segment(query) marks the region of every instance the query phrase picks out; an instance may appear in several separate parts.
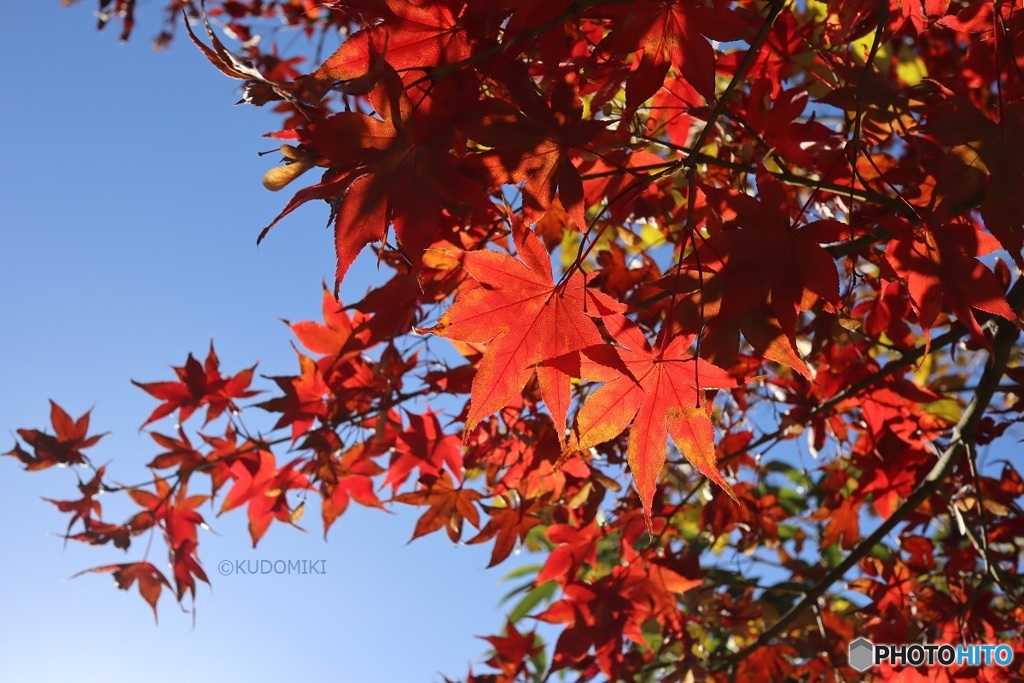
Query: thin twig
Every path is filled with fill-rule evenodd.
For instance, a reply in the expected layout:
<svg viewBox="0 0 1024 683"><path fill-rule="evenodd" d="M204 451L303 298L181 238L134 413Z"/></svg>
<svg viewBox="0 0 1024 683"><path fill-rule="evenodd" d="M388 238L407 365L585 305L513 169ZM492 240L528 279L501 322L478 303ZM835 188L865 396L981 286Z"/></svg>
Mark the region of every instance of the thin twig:
<svg viewBox="0 0 1024 683"><path fill-rule="evenodd" d="M816 604L834 584L840 580L899 524L912 514L930 496L934 493L950 474L959 458L973 444L980 423L1006 369L1018 333L1012 322L1001 320L995 323L996 332L988 365L979 382L979 388L955 427L949 444L924 479L903 503L871 534L860 541L841 563L830 571L819 581L808 589L806 595L774 624L760 635L754 643L728 658L724 663L732 668L778 636L809 608Z"/></svg>

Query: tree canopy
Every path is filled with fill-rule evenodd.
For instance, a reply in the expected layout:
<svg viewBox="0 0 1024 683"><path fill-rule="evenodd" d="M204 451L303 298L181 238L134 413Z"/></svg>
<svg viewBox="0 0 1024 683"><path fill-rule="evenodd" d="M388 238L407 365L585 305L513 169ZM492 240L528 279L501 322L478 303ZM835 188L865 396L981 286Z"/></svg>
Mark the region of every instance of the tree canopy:
<svg viewBox="0 0 1024 683"><path fill-rule="evenodd" d="M211 582L201 559L203 516L245 510L254 547L273 524L296 524L308 504L320 515L324 536L350 506L414 506L420 513L412 538L443 532L455 543L486 544L497 567L519 547L539 555L499 633L485 637L493 651L461 680L485 682L542 681L848 680L860 674L848 662L848 644L861 636L878 643L1009 643L1017 667L878 665L873 674L903 680L1012 680L1024 656L1020 637L1024 483L1013 458L987 457L1019 438L1024 401L1020 314L1024 302L1024 13L1018 3L997 1L497 0L249 0L171 1L163 17L145 10L158 44L187 39L240 88L243 102L273 110L282 160L268 167L263 186L285 193L280 214L252 231L255 239L288 239L289 214L307 202L319 202L332 231L337 273L323 291L322 320L291 323L298 361L294 375L263 377L243 359L222 365L214 349L188 358L166 378L135 382L156 404L142 424L156 444L146 484L120 486L90 454L99 441L87 414L73 417L54 401L48 429L20 429L10 455L30 471L75 464L90 472L66 499L49 501L69 517L66 539L126 551L126 561L91 568L138 592L155 613L164 588L179 604L195 604L198 582ZM338 300L339 287L358 255L373 252L381 274L357 301ZM100 27L115 23L123 40L137 36L135 0L99 0ZM138 510L125 520L104 517L99 495L125 495ZM161 567L134 552L155 537L167 544ZM252 430L246 416L270 413L272 430Z"/></svg>

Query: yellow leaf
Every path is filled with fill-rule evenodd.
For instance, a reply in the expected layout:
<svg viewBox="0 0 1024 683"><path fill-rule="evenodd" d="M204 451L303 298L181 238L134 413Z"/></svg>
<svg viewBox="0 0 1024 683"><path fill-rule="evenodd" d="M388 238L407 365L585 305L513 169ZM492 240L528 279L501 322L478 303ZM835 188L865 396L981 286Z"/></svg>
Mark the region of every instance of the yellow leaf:
<svg viewBox="0 0 1024 683"><path fill-rule="evenodd" d="M921 83L922 80L928 76L927 68L923 60L917 55L913 51L908 45L901 45L897 53L897 60L896 71L898 76L904 83L907 87L913 87Z"/></svg>
<svg viewBox="0 0 1024 683"><path fill-rule="evenodd" d="M918 385L926 386L933 372L934 364L933 355L929 354L924 356L917 368L913 374L913 378Z"/></svg>
<svg viewBox="0 0 1024 683"><path fill-rule="evenodd" d="M951 424L956 424L960 419L962 415L962 407L959 402L953 399L942 399L923 406L925 412L943 419L947 421Z"/></svg>

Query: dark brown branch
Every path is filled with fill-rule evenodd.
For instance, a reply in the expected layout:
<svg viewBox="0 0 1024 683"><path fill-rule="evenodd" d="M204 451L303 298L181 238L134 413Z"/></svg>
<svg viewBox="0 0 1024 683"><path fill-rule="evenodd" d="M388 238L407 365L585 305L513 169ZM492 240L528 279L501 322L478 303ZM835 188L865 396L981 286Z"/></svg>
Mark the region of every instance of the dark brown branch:
<svg viewBox="0 0 1024 683"><path fill-rule="evenodd" d="M932 340L931 344L918 346L890 362L870 375L855 383L814 407L805 417L805 423L822 414L830 411L843 401L851 398L863 391L872 387L881 380L904 368L911 366L924 356L951 345L960 340L967 334L966 327L957 322L945 333ZM1013 285L1007 296L1007 300L1014 311L1019 313L1024 307L1024 276ZM744 452L748 452L766 444L781 436L783 429L763 436L744 447ZM991 330L996 325L994 320L985 326ZM735 454L731 454L720 459L724 461ZM1000 323L1013 324L1000 319ZM997 384L993 391L1000 389ZM983 385L979 382L978 389Z"/></svg>
<svg viewBox="0 0 1024 683"><path fill-rule="evenodd" d="M807 589L806 595L752 644L729 658L725 663L732 667L777 637L810 607L814 606L821 597L895 528L919 507L948 477L961 454L973 444L979 424L1003 377L1017 334L1016 326L1011 321L999 320L992 323L995 333L988 364L979 382L977 391L954 429L950 442L925 478L897 510L871 534L859 542L843 561L818 582ZM1022 279L1018 281L1014 289L1019 289Z"/></svg>
<svg viewBox="0 0 1024 683"><path fill-rule="evenodd" d="M918 220L916 213L907 211L907 207L896 198L866 189L854 188L790 172L785 174L764 169L782 183L822 191L849 196L862 201L874 203L896 211L913 222ZM693 147L678 145L647 136L639 136L646 140L686 154L688 159L692 158L698 163L754 174L758 169L751 165L726 160L699 152ZM679 162L673 162L677 168ZM672 163L665 165L671 167Z"/></svg>
<svg viewBox="0 0 1024 683"><path fill-rule="evenodd" d="M770 9L765 20L724 91L692 147L695 152L699 152L706 142L718 118L723 115L729 99L755 62L760 52L760 48L767 39L772 26L786 4L785 0L773 0L770 4ZM691 155L681 162L681 168L693 169L698 162L695 155Z"/></svg>

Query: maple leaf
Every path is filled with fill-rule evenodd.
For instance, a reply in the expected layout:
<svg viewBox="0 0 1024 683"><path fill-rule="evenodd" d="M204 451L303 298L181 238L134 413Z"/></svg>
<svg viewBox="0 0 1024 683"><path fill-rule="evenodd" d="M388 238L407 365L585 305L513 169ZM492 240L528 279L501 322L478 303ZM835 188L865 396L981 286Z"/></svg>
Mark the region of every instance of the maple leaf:
<svg viewBox="0 0 1024 683"><path fill-rule="evenodd" d="M491 518L478 535L468 541L467 544L479 544L496 538L488 566L492 567L504 561L518 545L523 543L531 529L543 522L536 514L537 506L534 501L517 506L496 507L484 506Z"/></svg>
<svg viewBox="0 0 1024 683"><path fill-rule="evenodd" d="M178 410L178 423L184 422L198 409L205 405L207 409L204 425L217 418L227 409L237 410L234 400L253 396L260 392L248 390L256 365L244 370L233 376L222 377L219 368L219 361L211 341L210 349L202 366L190 353L183 367L172 367L179 380L175 382L133 383L163 403L154 410L143 424L143 427Z"/></svg>
<svg viewBox="0 0 1024 683"><path fill-rule="evenodd" d="M470 47L466 34L466 27L451 7L442 2L412 3L389 0L377 6L383 17L381 22L352 34L319 68L312 78L331 81L360 79L373 72L379 54L393 70L401 73L419 69L425 70L467 59L470 55Z"/></svg>
<svg viewBox="0 0 1024 683"><path fill-rule="evenodd" d="M309 488L309 480L295 468L302 460L296 459L278 469L274 455L269 451L262 449L236 460L230 467L230 474L234 482L223 503L219 515L247 503L250 534L255 547L274 519L294 525L298 511L291 508L287 499L288 491Z"/></svg>
<svg viewBox="0 0 1024 683"><path fill-rule="evenodd" d="M519 632L511 621L507 619L504 636L494 636L482 637L494 647L494 655L486 662L491 666L503 672L509 681L514 680L521 673L526 671L526 662L543 649L542 643L538 641L533 631L523 634Z"/></svg>
<svg viewBox="0 0 1024 683"><path fill-rule="evenodd" d="M103 478L105 471L105 466L101 466L88 482L79 482L78 488L82 498L74 500L56 500L48 498L42 498L57 507L63 513L73 513L65 535L66 540L71 538L91 543L103 543L114 539L116 547L127 548L129 543L127 533L119 533L115 536L105 535L102 539L94 538L94 523L98 521L97 517L102 513L102 504L96 499L104 487ZM80 518L86 530L85 534L76 538L70 535L72 527Z"/></svg>
<svg viewBox="0 0 1024 683"><path fill-rule="evenodd" d="M379 508L383 507L374 490L373 478L385 471L369 457L374 453L363 444L356 444L345 452L340 457L333 452L317 457L316 472L321 481L321 489L323 500L321 509L325 539L331 526L346 511L352 499L363 506Z"/></svg>
<svg viewBox="0 0 1024 683"><path fill-rule="evenodd" d="M821 507L810 515L811 519L826 522L822 543L823 547L839 544L844 549L849 549L855 546L860 537L860 526L859 515L864 499L853 496L849 496L841 500L837 507Z"/></svg>
<svg viewBox="0 0 1024 683"><path fill-rule="evenodd" d="M176 548L186 541L197 543L197 526L206 524L201 515L194 510L210 498L204 495L188 496L186 484L178 484L176 493L172 496L172 489L166 480L158 477L155 481L155 492L138 489L130 489L127 494L137 504L147 509L143 512L138 513L128 525L131 529L146 528L154 523L161 524L168 538L170 547Z"/></svg>
<svg viewBox="0 0 1024 683"><path fill-rule="evenodd" d="M792 661L797 654L797 649L787 644L781 644L761 648L748 659L744 661L738 671L740 676L747 680L755 679L768 680L784 680L789 677L793 669Z"/></svg>
<svg viewBox="0 0 1024 683"><path fill-rule="evenodd" d="M394 453L382 486L391 485L393 490L397 490L400 485L406 481L412 470L418 468L421 474L437 476L445 466L458 482L462 481L463 460L458 437L444 434L436 414L429 408L422 414L408 413L410 426L397 437Z"/></svg>
<svg viewBox="0 0 1024 683"><path fill-rule="evenodd" d="M356 333L367 348L382 341L389 341L412 330L415 323L420 317L422 301L430 296L425 289L424 277L398 273L384 285L371 291L361 300L350 306L356 310L358 323Z"/></svg>
<svg viewBox="0 0 1024 683"><path fill-rule="evenodd" d="M292 443L309 430L315 420L324 418L328 412L324 398L330 391L317 364L310 358L296 351L301 371L299 376L286 376L270 377L279 387L284 395L256 404L265 411L283 413L273 428L277 429L288 425L292 426Z"/></svg>
<svg viewBox="0 0 1024 683"><path fill-rule="evenodd" d="M946 304L978 343L988 347L988 343L972 310L982 311L1014 321L1018 318L1006 300L996 276L975 257L986 255L998 247L998 241L975 226L961 222L952 222L937 226L929 226L918 232L903 221L891 220L884 224L897 235L886 250L886 258L898 275L906 281L912 304L921 325L927 334Z"/></svg>
<svg viewBox="0 0 1024 683"><path fill-rule="evenodd" d="M309 200L330 199L334 204L334 231L336 256L335 295L347 271L363 247L374 242L383 242L392 223L399 243L414 266L420 263L424 249L434 241L444 208L457 212L472 206L486 211L490 205L481 183L464 174L460 160L450 151L454 134L451 111L440 105L430 106L438 99L422 100L414 107L407 97L399 76L389 69L367 97L377 116L354 112L340 112L301 128L297 133L301 142L320 153L328 170L322 182L297 192L278 216L259 234L258 243L284 217Z"/></svg>
<svg viewBox="0 0 1024 683"><path fill-rule="evenodd" d="M87 411L75 421L58 405L50 400L51 409L50 420L56 435L50 435L35 429L18 429L17 434L34 449L34 454L26 451L18 444L3 455L15 457L25 465L27 471L37 471L57 465L63 466L84 464L88 459L82 451L95 445L105 434L87 436L91 411Z"/></svg>
<svg viewBox="0 0 1024 683"><path fill-rule="evenodd" d="M203 440L212 449L206 454L201 470L209 476L211 481L211 497L215 495L219 490L230 478L230 466L236 459L259 449L258 445L250 441L245 441L240 445L234 428L229 422L225 428L224 436L213 436L200 434Z"/></svg>
<svg viewBox="0 0 1024 683"><path fill-rule="evenodd" d="M597 543L606 534L599 525L593 523L582 528L563 524L553 524L548 527L546 534L549 540L557 545L548 558L535 580L538 585L550 580L556 580L561 585L565 585L575 580L584 563L596 565Z"/></svg>
<svg viewBox="0 0 1024 683"><path fill-rule="evenodd" d="M595 49L595 54L604 57L624 55L639 51L641 56L627 82L626 89L627 111L633 112L662 86L670 66L708 100L714 99L715 54L707 39L730 41L740 38L747 26L730 10L687 0L666 2L651 0L635 2L606 9L614 27Z"/></svg>
<svg viewBox="0 0 1024 683"><path fill-rule="evenodd" d="M326 370L325 366L357 355L362 351L368 335L356 333L356 329L364 320L364 316L357 314L354 319L345 311L341 304L331 293L326 286L323 286L322 307L323 324L312 321L304 321L289 323L289 327L304 347L313 353L324 357L325 363L320 363L322 370Z"/></svg>
<svg viewBox="0 0 1024 683"><path fill-rule="evenodd" d="M538 620L554 624L563 623L568 625L560 634L552 661L557 669L583 660L592 648L595 653L595 657L602 672L609 676L616 662L622 655L623 636L627 630L635 630L630 623L634 605L630 599L621 595L622 584L620 571L591 583L573 582L563 588L564 597L536 616Z"/></svg>
<svg viewBox="0 0 1024 683"><path fill-rule="evenodd" d="M479 104L463 127L471 139L492 150L471 157L469 162L486 170L491 185L523 183L523 201L522 220L531 224L553 207L556 197L570 218L579 226L586 225L582 178L572 159L575 152L586 148L607 126L606 122L584 118L575 76L568 74L552 86L550 107L537 90L526 69L509 67L499 74L515 104L491 97Z"/></svg>
<svg viewBox="0 0 1024 683"><path fill-rule="evenodd" d="M788 161L805 168L830 167L835 163L840 149L841 139L821 123L813 120L805 121L798 120L810 100L809 94L801 88L794 88L777 92L771 90L774 84L767 80L759 80L751 88L746 104L742 107L747 125L760 135L759 142Z"/></svg>
<svg viewBox="0 0 1024 683"><path fill-rule="evenodd" d="M652 506L657 480L666 460L666 430L676 446L696 469L735 499L732 489L718 471L714 443L714 429L710 416L711 405L703 397L704 389L736 387L738 381L729 373L688 353L693 337L678 335L655 351L639 328L626 324L616 337L622 346L600 346L583 349L580 354L582 378L605 382L580 408L563 458L574 452L584 451L614 438L630 427L628 461L650 527Z"/></svg>
<svg viewBox="0 0 1024 683"><path fill-rule="evenodd" d="M195 598L195 577L208 583L208 579L199 562L197 552L198 545L197 526L205 524L202 516L194 510L210 497L205 495L187 496L187 484L178 483L176 494L164 479L158 477L155 481L155 493L139 489L131 489L127 492L134 502L147 509L133 517L126 526L134 533L138 533L158 523L166 536L179 601L189 592Z"/></svg>
<svg viewBox="0 0 1024 683"><path fill-rule="evenodd" d="M194 541L186 539L171 548L170 559L174 574L177 600L181 602L185 594L189 593L194 603L196 591L195 578L209 584L209 580L199 561L198 554L198 544Z"/></svg>
<svg viewBox="0 0 1024 683"><path fill-rule="evenodd" d="M833 259L820 244L838 241L849 229L835 220L818 220L798 228L790 222L789 198L780 182L764 175L758 177L758 198L720 188L703 188L709 203L724 222L723 227L710 235L687 260L695 270L701 270L693 300L683 302L677 313L687 330L708 323L707 338L701 341L717 361L720 357L723 364L732 362L740 331L753 346L771 360L785 364L809 378L811 373L796 351L796 326L799 312L809 310L820 302L830 311L840 304L838 272Z"/></svg>
<svg viewBox="0 0 1024 683"><path fill-rule="evenodd" d="M1024 196L1019 190L1024 178L1024 165L1016 152L1024 143L1024 107L1018 102L1001 107L1002 119L995 122L966 98L954 95L947 89L932 83L941 89L942 100L934 105L924 130L948 147L951 155L967 167L988 175L988 184L981 199L980 208L986 227L999 241L1018 265L1024 269L1024 258L1021 254L1024 246ZM963 183L962 176L953 183Z"/></svg>
<svg viewBox="0 0 1024 683"><path fill-rule="evenodd" d="M279 75L291 75L294 71L289 63L281 64L274 53L273 59L265 60L276 64L279 68L271 68L268 77L249 59L231 52L217 36L209 22L203 3L200 3L199 15L212 45L208 46L200 40L193 30L185 6L180 6L186 31L192 42L215 68L227 77L243 81L244 101L259 107L271 101L284 99L296 106L302 107L304 102L314 103L322 98L325 89L314 81L302 78L287 82L274 79ZM122 5L133 6L136 0L117 0L118 12L124 12ZM338 84L338 89L347 91L346 84ZM108 4L108 0L101 0L101 5ZM243 29L239 35L244 35L249 32ZM176 12L179 7L172 7L171 12ZM293 65L296 60L289 60ZM359 87L358 81L353 86Z"/></svg>
<svg viewBox="0 0 1024 683"><path fill-rule="evenodd" d="M657 265L648 256L640 259L641 265L637 267L627 263L625 251L615 243L611 243L609 249L598 252L597 257L597 263L601 267L594 279L594 284L606 292L621 300L625 299L629 291L639 284L648 282L654 278L657 271Z"/></svg>
<svg viewBox="0 0 1024 683"><path fill-rule="evenodd" d="M554 283L550 257L537 236L528 230L518 247L521 260L495 251L483 250L461 253L462 264L468 274L481 286L463 293L428 332L450 339L488 344L475 376L465 426L466 438L482 419L507 405L523 388L536 371L544 401L548 406L559 434L564 433L570 395L570 374L555 366L542 366L541 362L602 342L601 336L592 318L623 307L601 293L588 290L583 276L575 271L561 286Z"/></svg>
<svg viewBox="0 0 1024 683"><path fill-rule="evenodd" d="M94 568L77 573L70 578L77 577L87 573L112 573L117 588L128 591L137 581L139 593L152 609L154 614L154 619L157 620L157 602L164 586L171 590L170 582L157 568L148 562L137 562L108 565Z"/></svg>
<svg viewBox="0 0 1024 683"><path fill-rule="evenodd" d="M764 46L758 53L749 73L756 74L755 82L762 81L770 85L773 97L779 94L788 82L792 73L801 68L800 58L810 49L809 35L816 30L820 30L819 25L812 21L802 23L795 13L783 12L778 15L772 26ZM747 58L747 52L740 50L726 52L718 59L716 66L719 71L734 74L742 61Z"/></svg>
<svg viewBox="0 0 1024 683"><path fill-rule="evenodd" d="M191 472L205 461L203 457L192 445L185 432L179 424L177 438L172 437L153 432L149 435L158 444L167 450L154 458L147 466L151 468L162 469L177 467L181 473L182 480L186 480Z"/></svg>
<svg viewBox="0 0 1024 683"><path fill-rule="evenodd" d="M422 480L425 486L420 490L401 494L393 500L406 504L429 507L417 521L411 541L443 527L452 541L457 543L461 537L464 520L468 520L473 527L479 528L480 522L479 512L475 504L483 497L478 491L461 487L454 488L450 475L445 471L438 477L425 476Z"/></svg>

